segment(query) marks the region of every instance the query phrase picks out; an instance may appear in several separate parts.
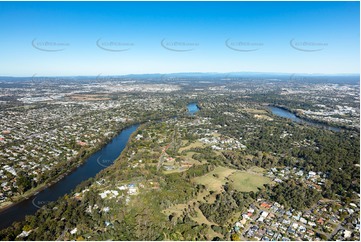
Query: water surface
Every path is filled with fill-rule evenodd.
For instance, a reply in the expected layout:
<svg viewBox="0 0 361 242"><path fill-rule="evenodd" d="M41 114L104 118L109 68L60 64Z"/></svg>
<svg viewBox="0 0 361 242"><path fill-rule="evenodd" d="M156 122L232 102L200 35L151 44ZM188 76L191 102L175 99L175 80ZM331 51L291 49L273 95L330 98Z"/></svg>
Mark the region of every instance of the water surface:
<svg viewBox="0 0 361 242"><path fill-rule="evenodd" d="M58 182L35 195L1 212L0 213L0 229L10 226L15 221L19 221L24 219L26 215L32 215L42 206L50 202L55 201L60 197L72 191L80 183L94 176L102 170L113 163L119 156L126 146L130 135L138 128L139 124L136 124L128 127L122 131L100 150L92 155L81 165Z"/></svg>
<svg viewBox="0 0 361 242"><path fill-rule="evenodd" d="M191 103L187 105L188 112L192 115L193 115L200 110L196 103Z"/></svg>
<svg viewBox="0 0 361 242"><path fill-rule="evenodd" d="M329 125L311 121L303 119L298 117L294 114L285 109L277 107L271 106L270 105L270 109L273 114L278 116L281 117L290 119L295 122L298 123L303 123L309 125L315 126L317 127L326 129L331 130L336 132L340 132L341 130L341 128L330 126Z"/></svg>

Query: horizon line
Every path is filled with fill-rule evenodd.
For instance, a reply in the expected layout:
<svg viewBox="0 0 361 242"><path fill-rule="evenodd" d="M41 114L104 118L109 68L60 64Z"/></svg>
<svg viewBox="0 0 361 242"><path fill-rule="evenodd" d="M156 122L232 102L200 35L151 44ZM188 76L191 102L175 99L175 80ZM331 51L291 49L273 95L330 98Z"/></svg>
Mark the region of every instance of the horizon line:
<svg viewBox="0 0 361 242"><path fill-rule="evenodd" d="M32 78L36 76L39 77L88 77L109 76L114 77L144 75L176 75L185 74L210 75L233 74L253 74L288 75L297 75L320 76L360 76L360 73L307 73L285 72L256 72L248 71L246 72L185 72L163 73L156 72L152 73L139 73L117 74L112 74L106 75L108 74L99 73L95 75L80 74L76 75L37 75L37 73L35 73L30 76L26 75L22 76L10 75L0 75L1 78L25 78L29 77Z"/></svg>

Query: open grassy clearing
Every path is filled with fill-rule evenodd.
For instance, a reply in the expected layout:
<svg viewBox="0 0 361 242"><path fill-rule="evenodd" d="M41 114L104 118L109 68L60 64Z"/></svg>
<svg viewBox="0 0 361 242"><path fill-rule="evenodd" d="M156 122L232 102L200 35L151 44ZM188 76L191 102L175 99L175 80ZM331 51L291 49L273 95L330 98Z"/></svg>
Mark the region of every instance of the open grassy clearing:
<svg viewBox="0 0 361 242"><path fill-rule="evenodd" d="M181 215L183 210L187 208L189 203L190 205L191 203L191 207L195 210L196 214L195 216L190 216L191 219L195 222L199 224L199 225L206 224L209 226L215 225L219 225L218 224L210 221L204 216L202 212L199 208L200 203L197 200L195 205L193 205L194 199L185 204L179 204L165 210L162 212L168 216L173 213L176 214L177 217ZM209 229L209 230L207 238L210 240L214 237L218 237L223 238L223 235L216 232L210 228Z"/></svg>
<svg viewBox="0 0 361 242"><path fill-rule="evenodd" d="M196 212L196 216L195 217L191 217L193 220L199 224L203 224L202 223L209 225L216 225L216 223L212 222L211 222L204 216L202 212L199 208L200 207L196 206L194 208Z"/></svg>
<svg viewBox="0 0 361 242"><path fill-rule="evenodd" d="M210 228L209 228L207 236L208 240L210 240L214 238L214 237L218 237L222 239L225 237L221 234L214 231Z"/></svg>
<svg viewBox="0 0 361 242"><path fill-rule="evenodd" d="M261 109L251 109L245 108L247 109L242 109L245 111L249 113L256 114L265 114L269 113L265 110Z"/></svg>
<svg viewBox="0 0 361 242"><path fill-rule="evenodd" d="M178 218L179 216L183 214L182 213L185 208L187 208L188 204L178 204L174 205L162 211L164 214L168 216L172 214L173 213L175 213Z"/></svg>
<svg viewBox="0 0 361 242"><path fill-rule="evenodd" d="M183 210L188 208L189 205L194 209L196 214L190 218L199 224L203 223L212 226L217 224L208 220L199 208L200 203L212 203L215 201L216 195L222 192L222 187L228 180L238 191L245 192L256 191L265 184L271 182L270 179L262 175L265 171L264 169L256 166L252 167L247 171L241 171L225 167L218 166L212 171L202 176L193 178L192 181L196 184L201 184L206 186L207 190L204 190L198 194L195 198L190 200L184 204L177 204L162 211L164 214L169 215L174 213L178 216L182 215ZM232 223L238 219L241 213L239 212L234 214L228 222ZM210 229L213 237L216 236L220 236L217 233ZM212 190L214 193L210 194Z"/></svg>
<svg viewBox="0 0 361 242"><path fill-rule="evenodd" d="M260 173L261 174L265 173L266 171L264 168L256 166L254 166L250 167L247 171L248 172Z"/></svg>
<svg viewBox="0 0 361 242"><path fill-rule="evenodd" d="M183 161L191 163L197 165L202 164L201 162L192 158L193 155L197 153L193 152L187 152L186 155L182 156L181 157L181 158Z"/></svg>
<svg viewBox="0 0 361 242"><path fill-rule="evenodd" d="M186 145L188 142L188 140L181 140L181 145L182 147Z"/></svg>
<svg viewBox="0 0 361 242"><path fill-rule="evenodd" d="M168 174L177 173L183 172L187 169L183 169L177 168L173 170L164 170L163 172L164 174Z"/></svg>
<svg viewBox="0 0 361 242"><path fill-rule="evenodd" d="M215 194L210 195L208 191L204 190L204 191L200 192L196 198L192 199L186 203L174 205L162 211L164 214L168 216L173 213L176 214L177 217L181 215L184 209L188 208L188 204L189 205L196 210L196 216L192 217L191 218L196 222L200 224L204 223L210 225L215 225L217 224L209 221L208 221L199 208L200 203L206 202L203 198L203 197L207 197L208 202L214 202L215 198Z"/></svg>
<svg viewBox="0 0 361 242"><path fill-rule="evenodd" d="M198 177L192 179L195 183L204 185L210 190L214 191L219 192L222 190L222 186L226 183L226 178L237 170L224 167L217 167L212 171L205 175Z"/></svg>
<svg viewBox="0 0 361 242"><path fill-rule="evenodd" d="M271 182L271 179L263 176L264 169L257 167L252 167L247 171L239 171L232 169L224 167L216 167L214 171L210 172L207 174L199 177L193 178L194 183L205 185L210 191L221 192L222 186L227 182L227 177L236 190L243 192L257 191L258 189L263 187L263 185Z"/></svg>
<svg viewBox="0 0 361 242"><path fill-rule="evenodd" d="M264 184L267 184L271 182L271 179L262 175L257 174L253 172L252 173L248 172L238 171L229 176L229 179L234 188L239 191L244 192L249 192L254 191L254 192L258 191L258 188L262 188Z"/></svg>
<svg viewBox="0 0 361 242"><path fill-rule="evenodd" d="M184 161L192 163L193 161L196 164L201 164L207 161L204 159L201 160L201 162L192 158L193 155L197 153L192 151L187 151L189 152L185 152L187 153L181 157Z"/></svg>
<svg viewBox="0 0 361 242"><path fill-rule="evenodd" d="M270 121L274 121L272 120L274 119L266 115L263 114L259 115L261 114L256 114L255 113L254 118L266 120Z"/></svg>
<svg viewBox="0 0 361 242"><path fill-rule="evenodd" d="M181 152L185 150L189 150L190 149L199 147L201 148L205 146L202 142L198 141L197 141L193 143L192 143L189 145L185 147L181 147L179 150L179 152Z"/></svg>
<svg viewBox="0 0 361 242"><path fill-rule="evenodd" d="M197 153L192 151L187 151L185 155L186 158L193 159L192 156Z"/></svg>

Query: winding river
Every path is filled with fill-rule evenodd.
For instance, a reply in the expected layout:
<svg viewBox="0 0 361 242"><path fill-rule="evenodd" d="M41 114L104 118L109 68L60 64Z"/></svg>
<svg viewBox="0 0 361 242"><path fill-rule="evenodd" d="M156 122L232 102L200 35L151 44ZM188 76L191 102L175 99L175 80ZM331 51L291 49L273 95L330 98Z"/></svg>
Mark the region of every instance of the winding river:
<svg viewBox="0 0 361 242"><path fill-rule="evenodd" d="M324 124L311 121L303 119L298 117L294 114L285 109L277 107L271 106L269 107L272 113L277 116L290 119L293 121L297 123L301 123L318 127L330 130L337 132L341 132L341 128L331 126Z"/></svg>
<svg viewBox="0 0 361 242"><path fill-rule="evenodd" d="M41 191L37 194L0 212L0 229L8 227L15 221L19 221L25 218L25 216L34 214L42 206L50 202L55 201L60 197L72 191L80 183L94 176L102 170L113 163L119 156L126 146L130 136L139 126L139 124L135 124L124 129L107 144L103 148L92 155L80 166L67 175L58 182Z"/></svg>
<svg viewBox="0 0 361 242"><path fill-rule="evenodd" d="M124 129L107 144L103 148L92 155L80 166L67 175L58 182L50 186L36 194L0 212L0 229L8 227L15 221L19 221L25 218L25 216L34 214L40 208L50 202L55 201L62 196L72 191L80 183L92 177L113 163L119 156L126 146L131 135L139 126L139 124L135 124ZM284 109L272 106L269 108L273 114L281 117L290 119L295 122L299 123L303 123L339 132L342 129L306 120L299 118L294 114ZM187 107L189 114L193 115L200 110L197 103L189 103Z"/></svg>
<svg viewBox="0 0 361 242"><path fill-rule="evenodd" d="M0 212L0 229L6 228L16 221L20 221L24 219L26 215L36 214L34 213L43 206L50 202L55 201L62 196L71 192L80 183L94 176L102 170L111 165L119 156L126 146L130 136L139 126L139 124L135 124L124 129L107 144L103 148L92 155L80 166L67 175L59 181L36 194ZM189 103L187 107L189 114L193 115L200 110L196 103Z"/></svg>

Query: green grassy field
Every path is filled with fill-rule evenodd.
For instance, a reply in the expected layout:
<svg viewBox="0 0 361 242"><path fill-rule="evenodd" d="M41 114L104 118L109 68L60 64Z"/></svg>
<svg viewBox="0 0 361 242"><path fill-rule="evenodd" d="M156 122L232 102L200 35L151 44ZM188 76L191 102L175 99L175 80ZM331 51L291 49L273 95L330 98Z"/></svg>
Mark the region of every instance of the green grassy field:
<svg viewBox="0 0 361 242"><path fill-rule="evenodd" d="M198 177L194 178L194 182L196 183L205 185L209 190L213 190L214 191L219 192L222 190L222 186L226 183L226 178L233 173L237 171L236 170L224 167L216 167L213 171L208 173L205 175Z"/></svg>
<svg viewBox="0 0 361 242"><path fill-rule="evenodd" d="M243 109L243 110L249 113L256 114L267 114L267 111L262 109L256 109L247 108Z"/></svg>
<svg viewBox="0 0 361 242"><path fill-rule="evenodd" d="M246 171L249 172L261 173L260 174L261 176L264 172L265 173L266 170L263 168L256 166L254 166L250 168Z"/></svg>
<svg viewBox="0 0 361 242"><path fill-rule="evenodd" d="M236 172L229 176L229 180L230 180L233 187L239 191L244 192L257 191L259 187L260 188L264 186L263 185L271 182L271 180L267 177L265 177L261 175L253 173L244 172L238 171L240 172Z"/></svg>
<svg viewBox="0 0 361 242"><path fill-rule="evenodd" d="M223 191L222 187L227 181L231 183L236 190L243 192L257 191L257 189L263 186L263 184L269 183L272 181L268 178L263 176L265 169L256 166L252 167L247 171L241 171L225 167L218 166L212 171L202 176L196 177L191 180L196 184L203 184L208 189L201 192L194 198L183 204L176 204L162 211L166 215L175 214L177 217L181 215L184 210L191 206L195 211L195 215L189 217L198 224L217 225L215 222L212 222L207 219L199 208L199 205L204 202L209 203L214 203L216 195ZM234 223L238 219L242 212L237 212L229 219L228 223ZM209 229L209 240L216 236L223 238L223 236L215 232L211 229ZM210 191L216 192L211 195Z"/></svg>
<svg viewBox="0 0 361 242"><path fill-rule="evenodd" d="M195 142L190 144L190 145L183 147L182 146L179 150L180 154L182 151L192 149L192 148L203 147L205 146L203 143L199 141L195 141Z"/></svg>
<svg viewBox="0 0 361 242"><path fill-rule="evenodd" d="M239 171L232 169L224 167L216 167L215 170L207 174L193 179L195 183L202 184L206 186L210 190L218 192L222 191L222 186L226 183L227 177L232 186L239 191L244 192L256 191L264 185L271 182L271 179L263 176L264 169L257 167L253 167L248 170L250 171Z"/></svg>

